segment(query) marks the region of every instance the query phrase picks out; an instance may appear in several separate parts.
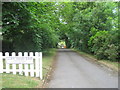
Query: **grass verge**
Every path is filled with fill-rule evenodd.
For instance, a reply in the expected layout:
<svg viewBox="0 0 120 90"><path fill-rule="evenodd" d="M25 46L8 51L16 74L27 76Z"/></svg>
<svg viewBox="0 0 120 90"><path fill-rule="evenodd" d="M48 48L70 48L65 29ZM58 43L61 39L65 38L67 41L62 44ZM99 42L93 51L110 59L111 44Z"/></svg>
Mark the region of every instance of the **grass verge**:
<svg viewBox="0 0 120 90"><path fill-rule="evenodd" d="M0 90L2 89L2 75L0 73Z"/></svg>
<svg viewBox="0 0 120 90"><path fill-rule="evenodd" d="M90 54L84 52L74 49L73 50L77 52L81 55L95 61L108 67L116 71L118 71L118 67L120 66L120 63L107 60L99 60L94 56Z"/></svg>
<svg viewBox="0 0 120 90"><path fill-rule="evenodd" d="M118 66L120 66L120 63L116 62L114 62L107 60L100 60L97 62L99 62L107 66L108 67L109 67L117 71L118 71Z"/></svg>
<svg viewBox="0 0 120 90"><path fill-rule="evenodd" d="M7 74L6 73L0 74L0 89L3 88L41 88L43 83L44 78L45 80L46 75L49 71L50 66L51 67L53 60L54 57L56 53L56 49L51 49L49 50L43 54L43 61L42 59L43 63L43 80L38 79L40 78L31 77L27 76L29 77L19 75Z"/></svg>
<svg viewBox="0 0 120 90"><path fill-rule="evenodd" d="M33 88L37 86L38 85L40 85L38 84L42 82L37 78L32 77L34 78L30 77L28 77L17 75L3 73L2 75L1 73L2 77L2 88Z"/></svg>
<svg viewBox="0 0 120 90"><path fill-rule="evenodd" d="M43 79L45 79L46 75L49 71L49 70L52 66L53 60L54 62L54 58L56 54L56 49L53 49L49 50L49 52L44 54L43 57Z"/></svg>

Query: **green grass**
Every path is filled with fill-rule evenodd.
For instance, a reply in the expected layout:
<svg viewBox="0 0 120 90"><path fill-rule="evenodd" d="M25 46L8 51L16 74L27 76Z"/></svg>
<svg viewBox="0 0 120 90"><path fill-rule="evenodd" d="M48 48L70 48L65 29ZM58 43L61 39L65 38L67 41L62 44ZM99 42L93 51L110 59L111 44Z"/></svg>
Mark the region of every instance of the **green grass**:
<svg viewBox="0 0 120 90"><path fill-rule="evenodd" d="M54 58L54 57L56 53L56 49L51 49L51 51L50 49L48 53L45 53L44 57L43 55L43 77L44 79L46 75L49 71L49 69L52 65Z"/></svg>
<svg viewBox="0 0 120 90"><path fill-rule="evenodd" d="M33 77L28 77L17 75L3 73L3 74L0 74L1 75L2 75L2 88L33 88L38 86L41 82L38 78L33 78L35 77L31 78Z"/></svg>
<svg viewBox="0 0 120 90"><path fill-rule="evenodd" d="M0 89L1 87L4 88L41 88L43 81L38 78L33 77L29 77L28 75L28 77L19 75L17 75L2 73L4 74L0 74ZM50 49L49 52L48 50L46 54L46 51L43 55L43 79L44 79L46 75L49 70L50 66L51 67L53 60L54 57L56 53L56 50L54 49Z"/></svg>
<svg viewBox="0 0 120 90"><path fill-rule="evenodd" d="M2 89L2 75L0 73L0 90Z"/></svg>
<svg viewBox="0 0 120 90"><path fill-rule="evenodd" d="M74 49L73 50L77 52L81 55L85 57L87 57L98 62L99 63L100 63L114 70L118 71L118 67L120 66L120 63L111 61L109 60L98 60L95 56L81 51Z"/></svg>

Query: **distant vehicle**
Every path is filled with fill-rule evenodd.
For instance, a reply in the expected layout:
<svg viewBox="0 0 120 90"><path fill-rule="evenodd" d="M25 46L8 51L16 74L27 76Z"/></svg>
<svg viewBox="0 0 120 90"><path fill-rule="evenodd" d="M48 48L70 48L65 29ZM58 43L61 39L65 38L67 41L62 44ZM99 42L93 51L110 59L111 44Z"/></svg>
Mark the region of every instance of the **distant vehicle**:
<svg viewBox="0 0 120 90"><path fill-rule="evenodd" d="M66 48L66 46L63 47Z"/></svg>

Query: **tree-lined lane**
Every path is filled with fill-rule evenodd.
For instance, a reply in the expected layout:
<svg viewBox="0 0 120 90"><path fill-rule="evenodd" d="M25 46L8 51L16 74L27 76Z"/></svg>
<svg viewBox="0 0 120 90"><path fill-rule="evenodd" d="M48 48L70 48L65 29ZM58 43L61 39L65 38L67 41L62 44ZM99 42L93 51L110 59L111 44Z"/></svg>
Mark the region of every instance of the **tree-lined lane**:
<svg viewBox="0 0 120 90"><path fill-rule="evenodd" d="M73 50L65 49L59 49L57 60L56 68L53 74L53 77L49 84L49 88L117 88L118 86L118 78L117 74L113 74L112 71L108 70L106 70L106 69L88 61L84 58L83 57L78 55L77 53L72 51Z"/></svg>

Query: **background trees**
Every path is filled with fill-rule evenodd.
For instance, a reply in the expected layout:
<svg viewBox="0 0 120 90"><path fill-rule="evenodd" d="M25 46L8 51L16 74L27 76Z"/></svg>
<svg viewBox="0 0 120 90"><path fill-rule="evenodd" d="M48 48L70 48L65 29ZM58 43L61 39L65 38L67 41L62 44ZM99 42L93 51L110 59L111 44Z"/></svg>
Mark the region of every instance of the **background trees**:
<svg viewBox="0 0 120 90"><path fill-rule="evenodd" d="M3 50L8 48L12 51L44 51L50 48L56 47L59 40L65 40L68 49L69 48L76 48L80 50L85 52L94 54L98 59L106 59L114 61L116 61L120 59L120 41L119 36L120 38L120 33L118 27L118 3L114 2L104 2L100 3L96 2L64 2L59 3L47 2L34 2L20 3L14 2L10 3L6 2L7 3L3 3L3 19L2 17L3 25L3 43L4 45Z"/></svg>
<svg viewBox="0 0 120 90"><path fill-rule="evenodd" d="M54 11L57 9L53 6L55 6L55 3L42 3L44 2L38 3L37 2L31 3L32 2L27 3L8 2L4 3L3 4L3 19L2 17L3 25L3 45L3 51L7 51L5 49L9 50L5 47L11 47L11 49L9 48L11 51L43 51L43 50L51 47L55 47L55 46L58 41L58 37L55 31L56 31L57 28L59 28L59 17L55 14L58 12ZM10 45L7 44L9 43Z"/></svg>
<svg viewBox="0 0 120 90"><path fill-rule="evenodd" d="M93 2L76 2L72 3L61 3L61 16L66 23L67 27L66 33L65 34L69 40L68 40L67 44L69 41L70 43L68 47L73 47L85 52L89 53L93 53L98 59L103 59L116 60L114 61L119 60L120 56L119 58L120 51L119 53L120 43L118 36L120 35L118 28L118 3L110 2L97 3Z"/></svg>

